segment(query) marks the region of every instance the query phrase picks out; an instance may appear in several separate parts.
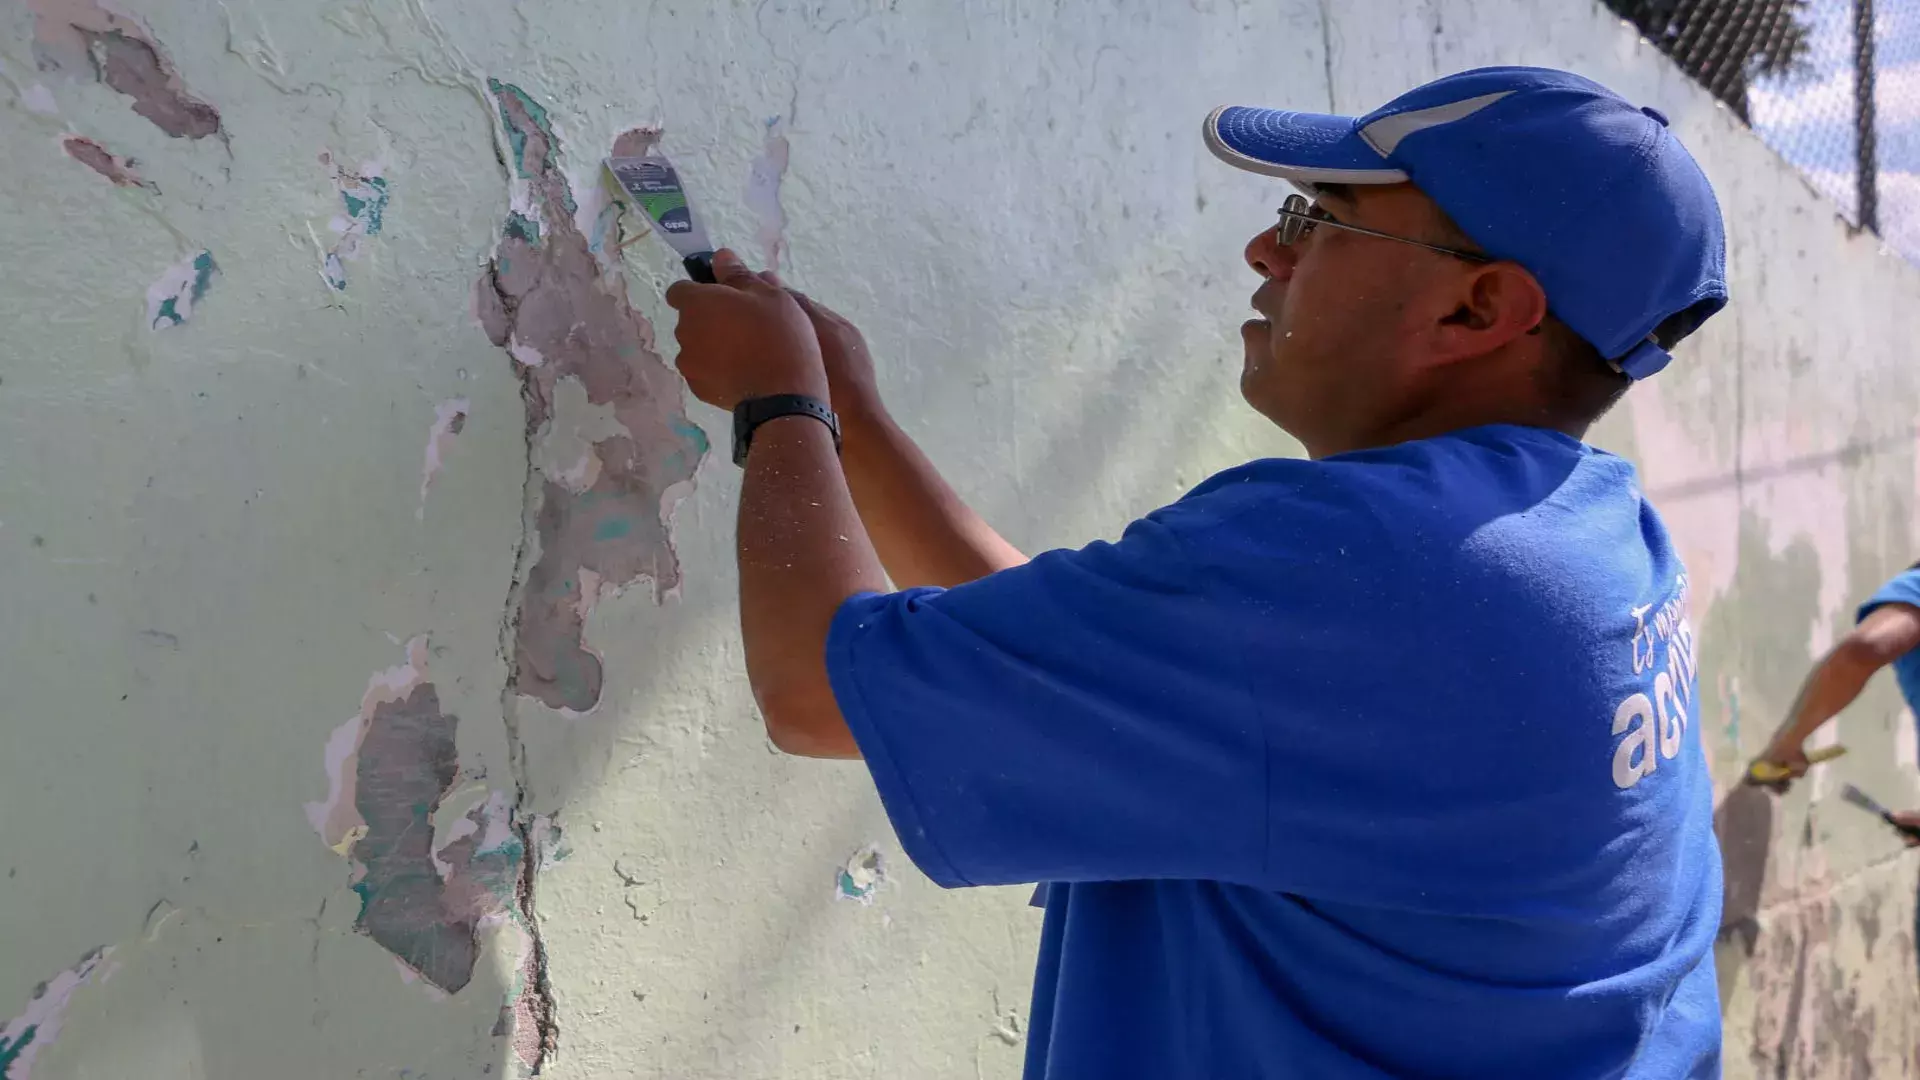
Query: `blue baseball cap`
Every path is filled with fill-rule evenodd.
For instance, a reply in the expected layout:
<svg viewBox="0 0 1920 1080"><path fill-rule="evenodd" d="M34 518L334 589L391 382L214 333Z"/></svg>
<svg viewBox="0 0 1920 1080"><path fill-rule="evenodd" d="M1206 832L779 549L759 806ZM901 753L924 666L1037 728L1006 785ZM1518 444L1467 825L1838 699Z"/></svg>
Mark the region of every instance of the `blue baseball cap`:
<svg viewBox="0 0 1920 1080"><path fill-rule="evenodd" d="M1487 253L1525 267L1543 285L1551 312L1630 378L1643 379L1666 367L1673 346L1726 304L1724 224L1710 182L1657 110L1637 107L1598 83L1561 70L1493 66L1428 82L1361 118L1235 106L1217 109L1205 120L1204 137L1212 153L1240 169L1287 179L1310 192L1319 184L1415 184Z"/></svg>

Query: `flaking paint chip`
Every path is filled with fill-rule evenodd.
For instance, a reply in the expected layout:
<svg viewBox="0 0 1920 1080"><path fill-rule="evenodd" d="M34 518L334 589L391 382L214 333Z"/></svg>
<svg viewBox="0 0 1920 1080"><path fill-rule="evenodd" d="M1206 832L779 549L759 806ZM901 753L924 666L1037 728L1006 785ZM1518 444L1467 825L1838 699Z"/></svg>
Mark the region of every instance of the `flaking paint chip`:
<svg viewBox="0 0 1920 1080"><path fill-rule="evenodd" d="M876 845L867 845L855 852L838 872L836 882L836 894L839 899L855 901L870 907L879 888L887 879L882 856Z"/></svg>

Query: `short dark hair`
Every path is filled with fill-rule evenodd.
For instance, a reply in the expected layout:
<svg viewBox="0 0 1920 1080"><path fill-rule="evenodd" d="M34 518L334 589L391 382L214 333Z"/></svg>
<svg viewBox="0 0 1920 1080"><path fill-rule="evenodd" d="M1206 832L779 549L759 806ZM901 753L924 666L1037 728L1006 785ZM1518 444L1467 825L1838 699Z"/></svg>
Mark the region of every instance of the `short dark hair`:
<svg viewBox="0 0 1920 1080"><path fill-rule="evenodd" d="M1631 379L1608 362L1594 346L1556 317L1549 313L1536 330L1545 337L1542 362L1535 370L1535 380L1543 402L1557 420L1589 424L1597 421L1617 403L1631 385Z"/></svg>
<svg viewBox="0 0 1920 1080"><path fill-rule="evenodd" d="M1619 401L1631 384L1631 380L1606 361L1597 348L1549 312L1534 332L1545 336L1543 361L1534 376L1544 404L1555 422L1594 423ZM1436 204L1434 208L1446 244L1475 252L1483 250Z"/></svg>

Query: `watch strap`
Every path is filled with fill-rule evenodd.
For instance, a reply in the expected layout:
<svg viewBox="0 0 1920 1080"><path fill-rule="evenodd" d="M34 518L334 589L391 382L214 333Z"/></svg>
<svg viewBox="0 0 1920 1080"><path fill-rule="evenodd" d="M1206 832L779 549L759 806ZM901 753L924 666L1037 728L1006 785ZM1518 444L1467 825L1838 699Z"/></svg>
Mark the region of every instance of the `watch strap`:
<svg viewBox="0 0 1920 1080"><path fill-rule="evenodd" d="M744 467L754 430L767 421L790 415L809 416L826 425L832 433L836 452L841 448L841 434L837 416L827 404L812 396L793 394L781 394L744 399L733 409L733 462Z"/></svg>

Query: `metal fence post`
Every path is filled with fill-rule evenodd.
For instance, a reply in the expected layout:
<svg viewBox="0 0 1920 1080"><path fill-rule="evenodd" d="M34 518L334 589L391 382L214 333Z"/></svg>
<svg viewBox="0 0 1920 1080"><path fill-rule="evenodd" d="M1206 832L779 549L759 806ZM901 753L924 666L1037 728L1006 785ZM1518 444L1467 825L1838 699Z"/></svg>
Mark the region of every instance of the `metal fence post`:
<svg viewBox="0 0 1920 1080"><path fill-rule="evenodd" d="M1859 227L1879 234L1875 93L1875 36L1873 0L1854 0L1856 171Z"/></svg>

